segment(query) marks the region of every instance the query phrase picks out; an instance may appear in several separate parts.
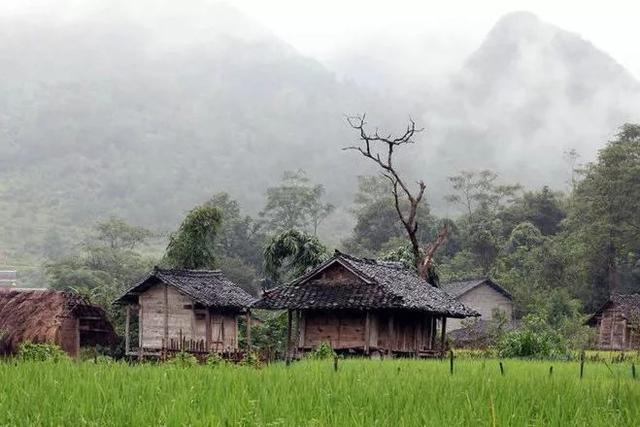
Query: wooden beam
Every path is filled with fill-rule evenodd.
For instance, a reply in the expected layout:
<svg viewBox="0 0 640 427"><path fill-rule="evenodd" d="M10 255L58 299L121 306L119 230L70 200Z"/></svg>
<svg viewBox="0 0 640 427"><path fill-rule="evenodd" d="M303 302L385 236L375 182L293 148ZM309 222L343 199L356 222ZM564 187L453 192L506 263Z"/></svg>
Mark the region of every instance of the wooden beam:
<svg viewBox="0 0 640 427"><path fill-rule="evenodd" d="M168 294L168 285L164 283L164 293L163 298L164 296L163 319L163 333L164 343L163 347L168 345L169 337L169 328L168 321L169 317Z"/></svg>
<svg viewBox="0 0 640 427"><path fill-rule="evenodd" d="M222 351L225 351L225 336L226 332L225 329L225 325L224 320L225 316L221 314L219 314L220 320L221 318L220 329L220 333L221 337L220 336L219 335L219 340L221 338L222 344Z"/></svg>
<svg viewBox="0 0 640 427"><path fill-rule="evenodd" d="M138 311L139 317L139 336L138 353L138 357L141 362L143 359L143 321L144 317L143 308L143 304L141 303L140 302Z"/></svg>
<svg viewBox="0 0 640 427"><path fill-rule="evenodd" d="M298 347L301 348L305 348L306 323L306 319L304 311L299 311L299 334L298 338L299 340Z"/></svg>
<svg viewBox="0 0 640 427"><path fill-rule="evenodd" d="M250 352L252 351L251 332L251 314L250 310L247 310L246 319L246 333L247 351Z"/></svg>
<svg viewBox="0 0 640 427"><path fill-rule="evenodd" d="M445 347L446 327L446 318L444 315L442 318L442 328L441 332L440 349L442 351L444 351Z"/></svg>
<svg viewBox="0 0 640 427"><path fill-rule="evenodd" d="M614 349L614 332L615 326L616 312L614 311L613 310L610 322L610 340L609 345L610 349Z"/></svg>
<svg viewBox="0 0 640 427"><path fill-rule="evenodd" d="M131 309L130 305L127 305L125 311L125 355L127 355L130 351L130 313Z"/></svg>
<svg viewBox="0 0 640 427"><path fill-rule="evenodd" d="M396 342L395 338L394 319L393 313L390 313L388 321L387 344L387 350L388 354L392 354L391 353L394 349L394 343Z"/></svg>
<svg viewBox="0 0 640 427"><path fill-rule="evenodd" d="M77 316L75 322L75 334L74 353L76 354L72 355L76 358L79 358L80 354L80 346L81 342L80 331L80 320Z"/></svg>
<svg viewBox="0 0 640 427"><path fill-rule="evenodd" d="M210 352L211 336L211 313L209 308L207 308L205 314L205 343L206 353Z"/></svg>
<svg viewBox="0 0 640 427"><path fill-rule="evenodd" d="M365 319L364 340L364 351L365 355L368 355L370 350L370 341L371 325L370 312L367 310L365 313Z"/></svg>
<svg viewBox="0 0 640 427"><path fill-rule="evenodd" d="M197 337L197 333L196 328L197 330L196 313L195 309L196 303L195 299L194 301L193 299L191 310L191 339L196 341Z"/></svg>
<svg viewBox="0 0 640 427"><path fill-rule="evenodd" d="M287 310L287 339L286 352L286 356L287 360L290 360L291 356L291 350L292 328L292 310Z"/></svg>
<svg viewBox="0 0 640 427"><path fill-rule="evenodd" d="M415 357L418 357L419 352L420 348L420 337L422 330L422 322L418 321L414 322L414 351Z"/></svg>
<svg viewBox="0 0 640 427"><path fill-rule="evenodd" d="M436 345L437 333L437 320L435 315L431 315L431 335L430 346L430 350L435 350Z"/></svg>

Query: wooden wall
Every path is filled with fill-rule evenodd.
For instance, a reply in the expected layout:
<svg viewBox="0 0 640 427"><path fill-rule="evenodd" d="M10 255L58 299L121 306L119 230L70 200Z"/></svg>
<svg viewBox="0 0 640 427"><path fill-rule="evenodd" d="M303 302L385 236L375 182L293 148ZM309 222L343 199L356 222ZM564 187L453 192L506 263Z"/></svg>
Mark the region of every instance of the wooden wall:
<svg viewBox="0 0 640 427"><path fill-rule="evenodd" d="M60 327L57 333L57 344L67 353L72 357L76 357L79 355L80 343L78 322L77 317L71 316L63 319Z"/></svg>
<svg viewBox="0 0 640 427"><path fill-rule="evenodd" d="M311 349L323 343L328 343L335 349L356 349L366 351L372 351L379 350L383 351L404 352L427 351L432 349L433 330L435 323L432 317L426 314L401 311L392 313L386 312L371 312L367 315L366 311L355 311L338 310L334 311L302 311L299 327L299 347L303 349Z"/></svg>
<svg viewBox="0 0 640 427"><path fill-rule="evenodd" d="M640 334L637 330L633 330L626 319L621 313L617 311L615 306L611 306L603 310L597 321L598 329L598 347L602 349L618 350L627 349L640 349Z"/></svg>
<svg viewBox="0 0 640 427"><path fill-rule="evenodd" d="M142 338L142 342L144 350L158 350L162 348L162 342L165 335L165 317L168 325L168 339L178 340L181 335L187 339L206 341L206 329L207 309L194 308L194 303L191 298L181 293L173 287L162 284L158 284L153 286L139 296L139 319L142 319L142 327L140 331ZM235 314L210 311L210 317L211 327L210 350L219 351L233 351L238 349L237 336L237 320ZM165 297L168 309L165 315Z"/></svg>

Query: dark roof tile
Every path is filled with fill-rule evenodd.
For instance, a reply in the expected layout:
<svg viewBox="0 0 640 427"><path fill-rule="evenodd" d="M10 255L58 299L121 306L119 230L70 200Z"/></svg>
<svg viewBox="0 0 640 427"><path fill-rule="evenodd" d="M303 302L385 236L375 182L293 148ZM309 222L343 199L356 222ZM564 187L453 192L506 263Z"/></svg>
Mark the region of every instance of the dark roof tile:
<svg viewBox="0 0 640 427"><path fill-rule="evenodd" d="M383 262L367 259L362 259L337 252L335 256L306 275L294 281L290 284L267 291L253 307L272 309L324 309L328 308L353 309L368 309L399 308L431 312L453 317L478 316L477 312L465 306L440 289L432 286L413 271L400 263ZM336 262L355 273L362 281L358 283L344 283L310 282L309 279Z"/></svg>
<svg viewBox="0 0 640 427"><path fill-rule="evenodd" d="M156 283L160 282L174 287L197 302L208 307L241 309L250 306L256 299L229 280L218 270L196 270L174 269L164 269L156 267L149 275L126 291L115 303L126 303L136 299L138 294Z"/></svg>

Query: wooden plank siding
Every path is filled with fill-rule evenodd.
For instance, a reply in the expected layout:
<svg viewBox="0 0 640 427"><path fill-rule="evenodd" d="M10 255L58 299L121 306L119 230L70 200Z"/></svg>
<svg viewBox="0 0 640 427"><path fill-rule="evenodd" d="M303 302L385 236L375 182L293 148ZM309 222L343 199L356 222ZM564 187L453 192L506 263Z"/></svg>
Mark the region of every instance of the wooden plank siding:
<svg viewBox="0 0 640 427"><path fill-rule="evenodd" d="M302 311L300 317L298 342L301 350L310 350L324 343L330 344L333 349L340 350L355 349L366 353L373 351L408 353L422 352L433 350L433 339L436 333L432 329L435 324L430 315L423 313L415 313L403 311L389 312L342 310L333 311L323 310Z"/></svg>
<svg viewBox="0 0 640 427"><path fill-rule="evenodd" d="M632 328L629 321L620 312L616 310L615 306L604 309L597 319L598 337L597 348L605 350L615 350L640 349L640 333Z"/></svg>
<svg viewBox="0 0 640 427"><path fill-rule="evenodd" d="M139 313L143 318L141 333L142 348L146 351L158 351L162 349L163 343L169 340L178 340L183 337L189 340L202 341L209 344L209 351L238 351L237 328L237 314L217 312L198 307L191 298L181 293L173 287L158 283L139 295ZM207 328L207 318L210 323Z"/></svg>

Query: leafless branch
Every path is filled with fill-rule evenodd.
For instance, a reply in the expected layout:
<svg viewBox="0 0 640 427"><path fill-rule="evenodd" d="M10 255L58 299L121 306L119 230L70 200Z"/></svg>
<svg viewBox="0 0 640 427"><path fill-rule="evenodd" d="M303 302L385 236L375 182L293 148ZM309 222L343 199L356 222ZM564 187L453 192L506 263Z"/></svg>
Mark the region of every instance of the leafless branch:
<svg viewBox="0 0 640 427"><path fill-rule="evenodd" d="M394 137L390 134L386 136L381 136L377 128L372 134L366 130L366 114L359 116L346 116L346 120L350 127L358 132L361 145L344 147L343 150L355 150L378 165L382 170L382 175L390 181L396 211L409 237L416 262L416 266L422 277L426 278L428 274L428 269L432 267L433 254L446 238L447 233L446 228L438 236L435 241L431 243L422 251L417 237L418 227L417 215L419 206L424 196L426 189L426 184L422 181L417 181L417 190L413 193L397 171L393 162L393 156L396 147L415 143L413 139L416 133L422 132L423 128L417 128L414 120L410 118L404 133L398 137ZM406 198L409 203L406 213L402 208L402 198Z"/></svg>

